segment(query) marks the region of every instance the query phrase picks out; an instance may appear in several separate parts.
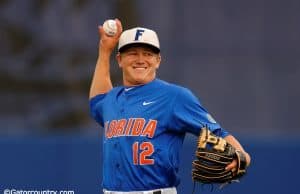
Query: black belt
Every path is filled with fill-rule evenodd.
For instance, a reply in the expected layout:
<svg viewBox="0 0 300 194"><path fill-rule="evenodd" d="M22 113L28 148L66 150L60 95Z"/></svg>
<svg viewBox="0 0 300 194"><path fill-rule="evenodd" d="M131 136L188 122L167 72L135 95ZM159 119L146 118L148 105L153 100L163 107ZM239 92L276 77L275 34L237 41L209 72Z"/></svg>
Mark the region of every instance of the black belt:
<svg viewBox="0 0 300 194"><path fill-rule="evenodd" d="M154 191L153 194L162 194L162 192L160 191Z"/></svg>

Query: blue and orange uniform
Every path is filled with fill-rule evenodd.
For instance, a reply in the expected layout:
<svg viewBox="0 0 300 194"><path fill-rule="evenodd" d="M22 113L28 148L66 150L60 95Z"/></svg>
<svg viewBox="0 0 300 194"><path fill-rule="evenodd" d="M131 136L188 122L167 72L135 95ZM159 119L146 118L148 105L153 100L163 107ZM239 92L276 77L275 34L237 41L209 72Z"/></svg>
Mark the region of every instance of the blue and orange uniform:
<svg viewBox="0 0 300 194"><path fill-rule="evenodd" d="M163 188L178 187L180 180L178 175L179 161L179 153L186 133L191 133L197 136L199 135L201 127L206 126L217 135L223 137L227 136L228 132L220 126L203 106L200 101L189 89L173 84L155 78L153 81L143 85L128 87L122 86L116 87L104 94L97 95L90 99L91 116L106 130L103 136L103 188L113 191L142 191L159 189Z"/></svg>

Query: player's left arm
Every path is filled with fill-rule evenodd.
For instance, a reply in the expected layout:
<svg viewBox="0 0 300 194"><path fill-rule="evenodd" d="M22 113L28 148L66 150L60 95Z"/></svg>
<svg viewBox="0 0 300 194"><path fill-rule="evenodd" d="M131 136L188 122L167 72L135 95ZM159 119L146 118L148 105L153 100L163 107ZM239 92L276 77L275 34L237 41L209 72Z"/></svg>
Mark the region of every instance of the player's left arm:
<svg viewBox="0 0 300 194"><path fill-rule="evenodd" d="M246 158L247 166L249 166L251 162L251 158L250 156L244 149L240 143L234 136L230 135L229 135L224 138L224 139L234 147L238 150L244 153ZM230 170L236 167L237 165L237 161L235 160L225 168L228 170Z"/></svg>

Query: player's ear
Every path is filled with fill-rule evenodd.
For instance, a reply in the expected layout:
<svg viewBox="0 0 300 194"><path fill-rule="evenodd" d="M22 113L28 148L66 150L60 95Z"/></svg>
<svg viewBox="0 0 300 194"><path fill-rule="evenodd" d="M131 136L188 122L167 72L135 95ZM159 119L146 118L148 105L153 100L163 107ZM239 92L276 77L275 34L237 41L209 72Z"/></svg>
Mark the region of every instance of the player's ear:
<svg viewBox="0 0 300 194"><path fill-rule="evenodd" d="M160 65L161 61L161 57L160 52L158 55L157 53L156 61L157 59L156 68L157 69L158 69Z"/></svg>
<svg viewBox="0 0 300 194"><path fill-rule="evenodd" d="M122 68L121 59L121 54L118 52L116 56L116 59L120 68Z"/></svg>

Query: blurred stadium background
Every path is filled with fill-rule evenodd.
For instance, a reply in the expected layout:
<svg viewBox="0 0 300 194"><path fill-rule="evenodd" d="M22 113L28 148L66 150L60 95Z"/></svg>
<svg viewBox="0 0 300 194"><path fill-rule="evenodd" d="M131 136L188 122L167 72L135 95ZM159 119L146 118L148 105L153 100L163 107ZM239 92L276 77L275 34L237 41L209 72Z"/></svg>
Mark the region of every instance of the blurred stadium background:
<svg viewBox="0 0 300 194"><path fill-rule="evenodd" d="M120 18L125 28L144 25L157 31L161 42L163 60L158 76L163 79L189 87L222 125L240 139L253 158L253 163L248 174L240 184L230 186L216 193L297 193L297 183L299 170L296 166L300 161L300 132L299 128L300 70L299 58L300 54L300 11L300 1L292 0L254 0L240 1L234 0L220 1L188 0L184 1L176 0L150 1L140 0L0 0L0 88L0 151L1 155L0 170L0 192L6 188L24 189L67 189L74 190L78 193L101 193L101 128L89 117L88 100L88 91L96 60L98 39L97 26L102 24L106 18ZM193 186L190 179L190 170L195 138L188 136L185 140L181 174L183 178L178 193L191 193ZM113 60L112 77L115 85L121 84L121 72ZM210 188L198 188L200 193L210 193Z"/></svg>

